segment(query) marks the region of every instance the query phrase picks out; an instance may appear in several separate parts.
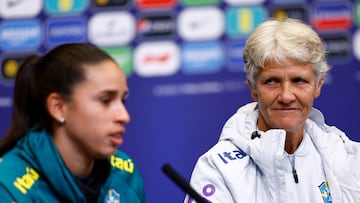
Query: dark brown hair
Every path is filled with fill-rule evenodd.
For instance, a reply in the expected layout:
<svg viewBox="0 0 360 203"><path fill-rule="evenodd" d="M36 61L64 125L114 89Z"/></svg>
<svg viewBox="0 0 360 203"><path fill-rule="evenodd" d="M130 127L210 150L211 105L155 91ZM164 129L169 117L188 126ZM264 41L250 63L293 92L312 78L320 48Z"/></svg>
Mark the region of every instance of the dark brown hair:
<svg viewBox="0 0 360 203"><path fill-rule="evenodd" d="M52 120L46 108L46 99L52 93L56 92L65 100L71 99L72 92L75 85L81 82L85 79L84 72L84 65L95 64L108 60L113 60L108 54L93 45L80 43L74 43L57 46L42 57L36 55L32 55L26 58L20 67L17 74L14 88L12 120L6 134L0 143L0 157L13 148L18 140L24 136L31 130L40 130L45 129L51 132L52 124Z"/></svg>

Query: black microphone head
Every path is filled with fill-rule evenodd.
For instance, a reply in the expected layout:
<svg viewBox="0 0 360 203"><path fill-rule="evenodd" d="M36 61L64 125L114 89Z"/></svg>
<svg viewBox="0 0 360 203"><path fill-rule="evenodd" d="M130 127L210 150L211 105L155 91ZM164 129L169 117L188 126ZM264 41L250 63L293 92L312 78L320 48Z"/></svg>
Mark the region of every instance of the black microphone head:
<svg viewBox="0 0 360 203"><path fill-rule="evenodd" d="M252 140L256 138L256 137L260 138L261 136L259 132L258 131L254 131L251 135L251 138Z"/></svg>

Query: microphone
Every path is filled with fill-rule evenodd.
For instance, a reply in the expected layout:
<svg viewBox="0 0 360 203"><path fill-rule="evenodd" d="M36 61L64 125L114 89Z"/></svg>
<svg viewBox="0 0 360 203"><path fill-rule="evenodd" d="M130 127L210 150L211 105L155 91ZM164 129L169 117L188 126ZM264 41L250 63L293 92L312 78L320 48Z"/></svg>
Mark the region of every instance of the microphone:
<svg viewBox="0 0 360 203"><path fill-rule="evenodd" d="M261 134L257 131L255 131L251 134L251 138L252 140L256 138L256 137L260 138L261 136Z"/></svg>
<svg viewBox="0 0 360 203"><path fill-rule="evenodd" d="M209 202L195 191L185 180L179 173L175 171L175 170L170 164L166 163L162 166L162 171L171 179L186 193L198 203L209 203Z"/></svg>

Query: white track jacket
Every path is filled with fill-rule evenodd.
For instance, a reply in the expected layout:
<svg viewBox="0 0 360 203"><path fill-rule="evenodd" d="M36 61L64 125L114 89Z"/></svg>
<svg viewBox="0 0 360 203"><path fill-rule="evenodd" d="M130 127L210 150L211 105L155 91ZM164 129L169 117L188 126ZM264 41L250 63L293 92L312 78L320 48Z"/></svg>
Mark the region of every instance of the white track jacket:
<svg viewBox="0 0 360 203"><path fill-rule="evenodd" d="M285 137L286 131L279 129L269 130L265 132L257 131L257 120L258 116L257 103L251 103L242 107L228 120L224 126L218 143L199 158L192 173L190 184L196 191L210 202L215 203L314 203L360 203L360 144L351 140L341 131L335 127L326 125L322 113L316 109L312 110L306 122L305 127L304 139L294 154L290 155L284 151ZM191 203L195 202L187 195L183 203ZM259 136L251 138L254 131L258 132Z"/></svg>

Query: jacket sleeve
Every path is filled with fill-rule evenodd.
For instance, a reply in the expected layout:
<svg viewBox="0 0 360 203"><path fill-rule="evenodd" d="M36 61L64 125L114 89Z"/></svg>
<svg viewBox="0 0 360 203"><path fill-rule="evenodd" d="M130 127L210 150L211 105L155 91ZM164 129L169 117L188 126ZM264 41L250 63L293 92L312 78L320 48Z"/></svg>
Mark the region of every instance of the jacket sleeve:
<svg viewBox="0 0 360 203"><path fill-rule="evenodd" d="M345 148L347 152L347 155L345 164L342 170L338 173L337 178L340 184L340 188L342 192L342 199L346 202L360 202L360 147L360 143L352 141L347 139L344 143L345 144Z"/></svg>
<svg viewBox="0 0 360 203"><path fill-rule="evenodd" d="M134 188L140 201L140 202L145 203L147 202L145 191L144 184L143 180L138 168L137 169L137 165L135 169L135 174L133 176L130 182L130 183Z"/></svg>
<svg viewBox="0 0 360 203"><path fill-rule="evenodd" d="M227 188L223 177L216 165L213 161L211 155L211 154L207 153L199 158L195 166L190 180L190 184L199 194L210 202L216 203L217 202L223 202L230 203L234 201L230 192ZM183 203L195 203L195 201L187 194Z"/></svg>
<svg viewBox="0 0 360 203"><path fill-rule="evenodd" d="M328 165L334 173L336 181L338 182L338 189L341 194L339 198L340 198L342 202L360 202L360 143L353 141L348 138L344 132L333 126L327 126L326 131L327 129L328 136L324 136L324 140L319 140L318 143L322 142L322 146L319 148L325 156L323 157Z"/></svg>

